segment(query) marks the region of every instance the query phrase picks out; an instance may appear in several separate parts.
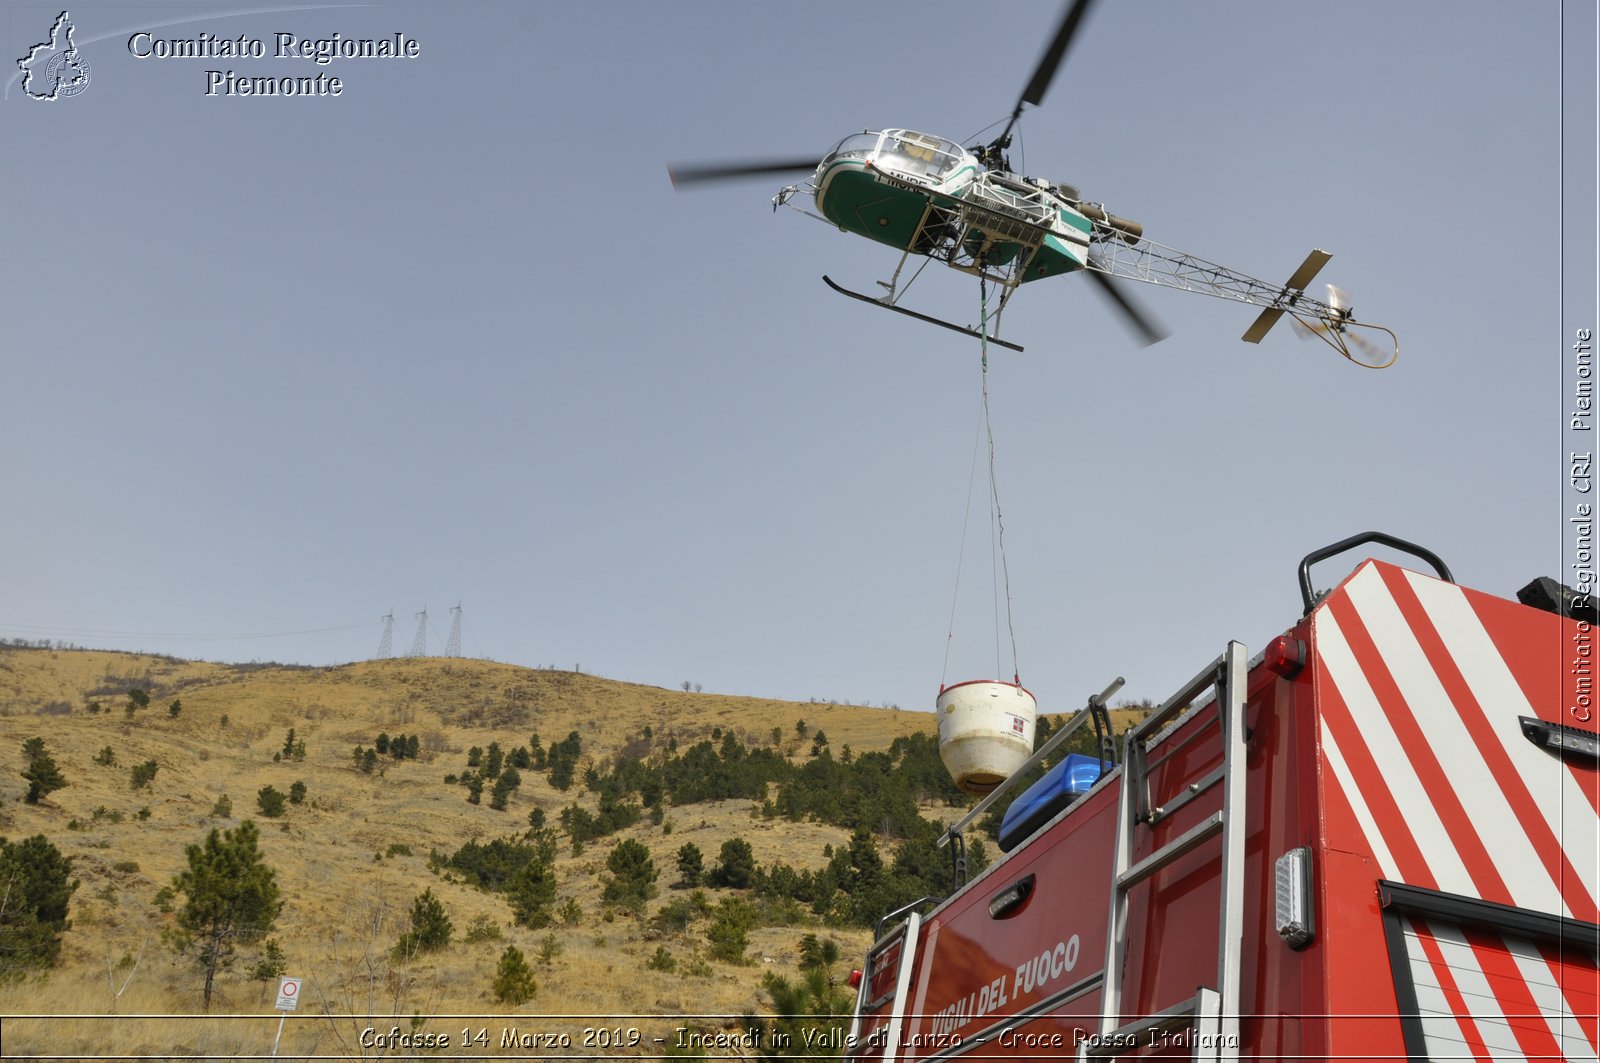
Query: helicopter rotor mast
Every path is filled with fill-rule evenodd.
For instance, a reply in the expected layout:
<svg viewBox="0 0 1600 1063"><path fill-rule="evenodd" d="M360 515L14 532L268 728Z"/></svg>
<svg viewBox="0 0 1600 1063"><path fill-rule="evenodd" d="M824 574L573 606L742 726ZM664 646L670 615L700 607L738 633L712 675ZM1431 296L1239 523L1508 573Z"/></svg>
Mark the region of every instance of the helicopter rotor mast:
<svg viewBox="0 0 1600 1063"><path fill-rule="evenodd" d="M1037 106L1041 104L1052 80L1063 59L1072 40L1094 0L1077 0L1067 12L1019 98L1004 128L998 137L988 145L973 149L986 163L1002 165L1009 170L1009 162L1004 153L1010 145L1012 132L1027 105Z"/></svg>

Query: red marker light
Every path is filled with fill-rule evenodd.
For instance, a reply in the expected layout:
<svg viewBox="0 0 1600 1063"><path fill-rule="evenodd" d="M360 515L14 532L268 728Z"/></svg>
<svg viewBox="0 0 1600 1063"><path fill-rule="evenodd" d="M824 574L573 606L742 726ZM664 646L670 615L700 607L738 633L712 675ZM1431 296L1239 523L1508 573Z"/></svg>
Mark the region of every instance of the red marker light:
<svg viewBox="0 0 1600 1063"><path fill-rule="evenodd" d="M1286 678L1292 678L1303 669L1307 658L1306 644L1301 640L1283 636L1279 636L1270 642L1264 650L1263 662L1270 670Z"/></svg>
<svg viewBox="0 0 1600 1063"><path fill-rule="evenodd" d="M859 989L863 975L861 969L853 969L848 977L847 982L852 989Z"/></svg>

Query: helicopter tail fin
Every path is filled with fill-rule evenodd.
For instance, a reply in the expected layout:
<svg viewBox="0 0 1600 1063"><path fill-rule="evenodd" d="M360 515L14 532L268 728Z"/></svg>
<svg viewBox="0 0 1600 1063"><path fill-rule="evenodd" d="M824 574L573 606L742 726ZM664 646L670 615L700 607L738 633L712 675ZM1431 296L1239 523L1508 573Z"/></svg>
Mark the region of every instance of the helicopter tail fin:
<svg viewBox="0 0 1600 1063"><path fill-rule="evenodd" d="M1241 337L1244 342L1253 343L1259 343L1278 320L1285 312L1280 308L1273 307L1265 310L1259 315Z"/></svg>
<svg viewBox="0 0 1600 1063"><path fill-rule="evenodd" d="M1241 337L1244 342L1259 343L1287 309L1291 307L1316 275L1331 258L1331 254L1320 249L1314 249L1286 282L1278 300L1284 305L1269 307L1262 312Z"/></svg>

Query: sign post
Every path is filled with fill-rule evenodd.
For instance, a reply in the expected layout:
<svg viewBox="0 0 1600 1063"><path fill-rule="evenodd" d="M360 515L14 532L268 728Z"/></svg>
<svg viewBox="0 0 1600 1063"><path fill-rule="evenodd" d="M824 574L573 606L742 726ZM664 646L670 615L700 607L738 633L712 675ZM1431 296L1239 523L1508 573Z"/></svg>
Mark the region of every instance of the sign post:
<svg viewBox="0 0 1600 1063"><path fill-rule="evenodd" d="M296 1010L301 986L301 978L282 976L280 980L275 1008L282 1012L272 1051L272 1058L276 1058L284 1024L289 1012Z"/></svg>

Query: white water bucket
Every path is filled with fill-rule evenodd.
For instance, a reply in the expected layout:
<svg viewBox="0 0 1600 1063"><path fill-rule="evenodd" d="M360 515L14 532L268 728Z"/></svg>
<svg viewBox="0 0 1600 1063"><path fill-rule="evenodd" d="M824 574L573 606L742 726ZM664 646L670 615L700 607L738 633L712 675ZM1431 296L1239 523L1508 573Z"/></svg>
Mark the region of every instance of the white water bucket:
<svg viewBox="0 0 1600 1063"><path fill-rule="evenodd" d="M988 794L1032 755L1037 707L1033 696L1018 684L988 680L963 682L944 688L937 699L941 759L961 790L974 795Z"/></svg>

